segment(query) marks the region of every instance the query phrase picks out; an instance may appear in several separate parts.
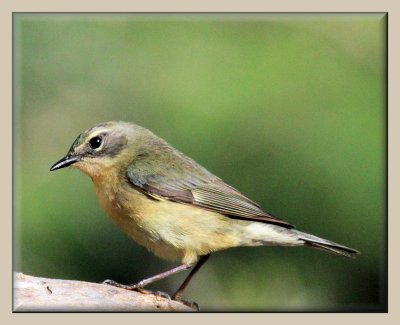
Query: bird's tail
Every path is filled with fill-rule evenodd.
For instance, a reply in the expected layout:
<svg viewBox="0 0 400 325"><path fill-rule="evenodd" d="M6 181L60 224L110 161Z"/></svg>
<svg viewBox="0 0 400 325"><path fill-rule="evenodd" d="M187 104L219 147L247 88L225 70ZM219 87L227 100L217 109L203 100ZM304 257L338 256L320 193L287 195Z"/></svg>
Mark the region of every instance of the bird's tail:
<svg viewBox="0 0 400 325"><path fill-rule="evenodd" d="M328 240L326 240L310 234L304 233L294 229L290 229L297 235L299 239L304 240L305 244L323 250L336 254L348 257L354 258L354 255L359 253L359 251L333 242Z"/></svg>

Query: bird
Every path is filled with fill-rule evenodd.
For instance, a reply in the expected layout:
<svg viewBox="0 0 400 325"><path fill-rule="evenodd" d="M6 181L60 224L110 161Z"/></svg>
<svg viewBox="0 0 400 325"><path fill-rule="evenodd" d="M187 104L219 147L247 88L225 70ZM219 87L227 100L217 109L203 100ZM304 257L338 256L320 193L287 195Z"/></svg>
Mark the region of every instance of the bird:
<svg viewBox="0 0 400 325"><path fill-rule="evenodd" d="M99 202L110 218L135 241L162 259L181 262L176 267L133 284L121 284L112 280L107 280L103 283L130 290L137 290L146 293L145 286L174 274L191 269L190 273L172 296L173 300L182 301L182 293L193 277L213 252L239 246L309 246L348 257L354 257L359 251L298 230L290 223L264 211L261 206L179 151L147 129L133 123L121 121L111 121L97 124L82 132L73 143L66 155L51 167L51 172L71 165L77 167L92 179Z"/></svg>

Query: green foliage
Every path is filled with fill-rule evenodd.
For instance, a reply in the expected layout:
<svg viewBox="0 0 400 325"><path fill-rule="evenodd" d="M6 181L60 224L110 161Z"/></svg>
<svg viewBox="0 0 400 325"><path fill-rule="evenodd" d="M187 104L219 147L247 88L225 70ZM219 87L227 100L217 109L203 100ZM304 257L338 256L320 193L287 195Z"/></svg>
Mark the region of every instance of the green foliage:
<svg viewBox="0 0 400 325"><path fill-rule="evenodd" d="M132 283L173 266L154 257L124 234L107 217L99 205L89 177L71 168L50 174L49 167L64 155L80 132L99 122L114 120L130 121L146 127L260 204L265 210L294 224L299 229L360 250L362 254L353 261L308 248L287 248L273 247L237 248L214 254L185 292L185 298L197 301L204 310L352 310L384 310L385 299L386 227L386 18L380 14L306 15L259 15L63 14L14 14L14 270L38 276L93 281L111 279L126 283ZM185 275L180 275L158 283L155 288L173 292Z"/></svg>

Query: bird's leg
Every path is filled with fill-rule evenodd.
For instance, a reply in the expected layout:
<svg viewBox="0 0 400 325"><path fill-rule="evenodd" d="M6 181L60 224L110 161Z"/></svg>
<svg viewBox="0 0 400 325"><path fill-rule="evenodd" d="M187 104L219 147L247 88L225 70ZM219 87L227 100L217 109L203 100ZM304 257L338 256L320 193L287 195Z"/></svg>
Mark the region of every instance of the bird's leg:
<svg viewBox="0 0 400 325"><path fill-rule="evenodd" d="M193 277L208 259L210 256L210 254L207 254L200 257L198 262L184 281L179 288L172 297L173 300L178 300L180 301L184 290L189 283L190 281ZM191 303L189 304L192 308L193 306L191 305L195 304L198 309L198 307L196 303Z"/></svg>
<svg viewBox="0 0 400 325"><path fill-rule="evenodd" d="M107 280L103 281L103 284L107 284L110 285L129 290L135 290L139 291L143 293L152 293L149 291L143 290L142 288L152 283L172 275L188 269L192 267L195 264L183 264L174 268L146 279L143 280L135 284L128 285L124 285L112 280Z"/></svg>

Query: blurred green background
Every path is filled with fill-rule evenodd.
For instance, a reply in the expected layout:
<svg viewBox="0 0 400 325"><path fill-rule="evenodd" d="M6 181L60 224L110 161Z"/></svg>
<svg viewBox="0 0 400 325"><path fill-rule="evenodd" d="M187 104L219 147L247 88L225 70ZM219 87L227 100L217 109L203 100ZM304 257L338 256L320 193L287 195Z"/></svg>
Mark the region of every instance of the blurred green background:
<svg viewBox="0 0 400 325"><path fill-rule="evenodd" d="M296 225L299 229L360 250L362 254L353 260L309 248L265 247L237 248L215 253L187 288L183 298L196 301L204 311L385 311L386 304L386 18L383 14L14 14L14 270L37 276L99 282L109 278L124 283L132 283L175 266L154 256L123 233L106 215L99 205L90 178L73 167L50 173L49 167L64 155L80 132L99 122L114 120L130 121L146 127L260 204L267 211ZM151 288L173 293L187 273L155 283Z"/></svg>

